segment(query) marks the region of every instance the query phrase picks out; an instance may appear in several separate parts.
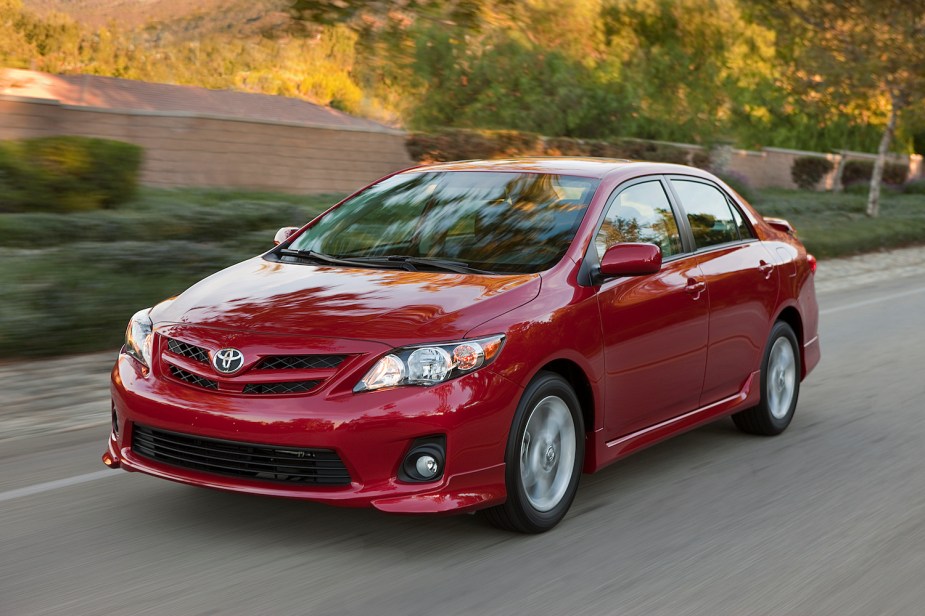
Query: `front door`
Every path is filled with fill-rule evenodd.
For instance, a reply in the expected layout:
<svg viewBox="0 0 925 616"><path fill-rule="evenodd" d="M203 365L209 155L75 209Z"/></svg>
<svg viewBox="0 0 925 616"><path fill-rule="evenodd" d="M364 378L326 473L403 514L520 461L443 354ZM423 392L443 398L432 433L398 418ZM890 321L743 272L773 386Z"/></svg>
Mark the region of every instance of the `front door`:
<svg viewBox="0 0 925 616"><path fill-rule="evenodd" d="M606 367L605 428L608 438L617 438L693 410L698 406L706 362L709 309L706 285L695 256L685 250L664 184L658 179L648 179L619 189L609 206L595 245L599 255L608 247L619 242L650 242L661 247L663 258L662 269L656 274L607 280L601 286L598 295Z"/></svg>

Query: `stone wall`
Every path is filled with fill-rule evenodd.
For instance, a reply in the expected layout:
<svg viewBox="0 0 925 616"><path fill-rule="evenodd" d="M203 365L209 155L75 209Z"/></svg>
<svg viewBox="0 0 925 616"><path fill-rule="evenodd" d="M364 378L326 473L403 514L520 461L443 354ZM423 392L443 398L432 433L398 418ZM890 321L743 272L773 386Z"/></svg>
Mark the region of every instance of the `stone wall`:
<svg viewBox="0 0 925 616"><path fill-rule="evenodd" d="M252 189L297 193L348 193L384 175L413 164L405 149L403 132L387 129L353 129L242 120L180 113L116 111L62 105L54 101L0 95L0 139L16 139L56 135L76 135L114 139L134 143L145 149L141 180L144 185L163 187L195 186Z"/></svg>
<svg viewBox="0 0 925 616"><path fill-rule="evenodd" d="M298 193L348 193L386 174L414 164L405 151L405 133L393 129L339 128L168 112L117 111L62 105L56 101L0 95L0 140L64 134L108 138L135 143L145 149L141 180L145 185L163 187L196 186L253 189ZM873 160L876 155L852 152L830 154L767 147L759 151L724 148L713 149L713 160L728 171L743 175L755 188L795 188L790 171L795 158L810 155L827 157L836 169L840 158ZM922 156L890 156L890 161L910 165L909 179L924 177ZM820 181L818 190L833 189L835 169ZM704 149L696 145L672 143L691 152Z"/></svg>
<svg viewBox="0 0 925 616"><path fill-rule="evenodd" d="M746 150L729 147L717 147L710 152L714 168L742 175L756 188L781 188L794 189L798 188L791 178L791 168L796 159L805 156L817 156L826 158L833 163L833 170L823 177L816 188L818 190L830 190L834 188L836 173L839 162L843 156L848 160L876 160L875 154L846 151L838 153L826 153L766 147L761 150ZM908 180L925 177L925 166L922 155L902 156L890 155L887 160L891 163L909 165ZM692 153L705 150L702 146L670 142L658 142L684 149Z"/></svg>

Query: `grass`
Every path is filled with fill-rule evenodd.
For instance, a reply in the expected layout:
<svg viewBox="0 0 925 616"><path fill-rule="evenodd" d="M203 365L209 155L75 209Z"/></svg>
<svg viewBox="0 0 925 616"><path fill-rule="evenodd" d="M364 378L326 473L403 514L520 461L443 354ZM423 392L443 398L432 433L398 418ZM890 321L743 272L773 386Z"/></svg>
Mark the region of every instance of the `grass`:
<svg viewBox="0 0 925 616"><path fill-rule="evenodd" d="M784 218L792 224L809 251L820 258L830 258L925 243L925 195L905 194L884 194L881 200L880 216L874 220L865 215L867 194L840 194L777 190L764 190L754 207L763 215Z"/></svg>
<svg viewBox="0 0 925 616"><path fill-rule="evenodd" d="M115 348L120 344L128 318L138 309L177 294L206 275L267 250L278 227L303 224L338 200L339 196L304 196L207 190L146 190L121 209L69 214L0 214L0 354L0 358L36 355L57 355ZM878 220L865 217L865 195L766 190L755 202L761 214L789 219L810 251L822 258L865 252L925 242L925 195L885 194Z"/></svg>
<svg viewBox="0 0 925 616"><path fill-rule="evenodd" d="M301 196L204 190L144 190L137 200L117 210L58 215L40 214L0 214L0 318L0 357L66 354L119 347L127 320L138 309L179 293L204 276L271 248L274 232L282 226L300 226L337 201L339 196Z"/></svg>

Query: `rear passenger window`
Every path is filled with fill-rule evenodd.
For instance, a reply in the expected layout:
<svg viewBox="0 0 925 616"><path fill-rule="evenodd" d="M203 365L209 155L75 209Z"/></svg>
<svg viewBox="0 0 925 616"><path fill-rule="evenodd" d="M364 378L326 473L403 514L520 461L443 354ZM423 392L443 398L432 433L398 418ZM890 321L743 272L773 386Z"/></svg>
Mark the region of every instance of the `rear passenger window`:
<svg viewBox="0 0 925 616"><path fill-rule="evenodd" d="M677 192L690 224L697 249L739 240L738 226L725 196L716 188L700 182L672 179L672 184Z"/></svg>
<svg viewBox="0 0 925 616"><path fill-rule="evenodd" d="M664 258L680 253L682 248L679 230L668 198L660 181L656 180L639 183L625 189L618 194L610 206L595 241L595 246L600 258L611 245L623 242L638 242L651 243L660 247Z"/></svg>
<svg viewBox="0 0 925 616"><path fill-rule="evenodd" d="M744 219L741 213L733 202L730 206L739 234L741 240L747 239L755 237L752 231Z"/></svg>

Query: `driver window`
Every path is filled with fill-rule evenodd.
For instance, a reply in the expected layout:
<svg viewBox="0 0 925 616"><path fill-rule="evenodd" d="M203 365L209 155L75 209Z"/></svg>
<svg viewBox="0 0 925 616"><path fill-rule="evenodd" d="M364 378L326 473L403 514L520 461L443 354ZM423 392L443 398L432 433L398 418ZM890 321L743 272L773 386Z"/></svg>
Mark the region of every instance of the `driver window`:
<svg viewBox="0 0 925 616"><path fill-rule="evenodd" d="M681 253L682 247L678 226L669 201L661 182L654 180L633 185L620 192L614 200L609 209L595 241L595 246L600 258L611 245L623 242L642 242L655 244L660 247L664 258Z"/></svg>

